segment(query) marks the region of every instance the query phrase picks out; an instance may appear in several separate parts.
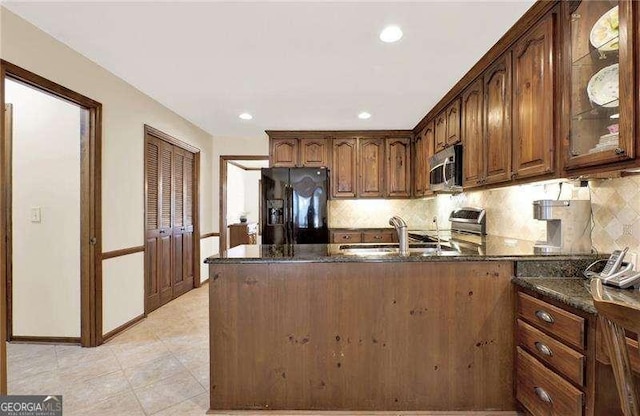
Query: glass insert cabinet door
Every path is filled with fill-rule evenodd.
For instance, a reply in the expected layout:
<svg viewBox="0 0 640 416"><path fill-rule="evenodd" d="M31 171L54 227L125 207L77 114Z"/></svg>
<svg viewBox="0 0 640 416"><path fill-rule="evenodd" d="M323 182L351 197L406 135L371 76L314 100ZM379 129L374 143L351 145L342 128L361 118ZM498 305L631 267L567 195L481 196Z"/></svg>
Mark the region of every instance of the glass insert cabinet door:
<svg viewBox="0 0 640 416"><path fill-rule="evenodd" d="M633 122L634 118L635 103L632 27L632 1L571 1L564 4L567 9L566 16L570 23L570 45L569 49L570 63L570 125L566 158L566 168L571 169L617 162L635 157L634 132Z"/></svg>

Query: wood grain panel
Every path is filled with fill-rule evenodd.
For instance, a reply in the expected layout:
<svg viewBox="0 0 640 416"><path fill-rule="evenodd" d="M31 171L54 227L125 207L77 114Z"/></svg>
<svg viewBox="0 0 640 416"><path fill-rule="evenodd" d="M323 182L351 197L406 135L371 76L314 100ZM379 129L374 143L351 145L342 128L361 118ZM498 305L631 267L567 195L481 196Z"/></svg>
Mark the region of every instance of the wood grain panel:
<svg viewBox="0 0 640 416"><path fill-rule="evenodd" d="M447 125L446 120L447 122L446 111L441 112L435 119L435 134L434 138L435 142L435 151L438 152L446 147L447 131Z"/></svg>
<svg viewBox="0 0 640 416"><path fill-rule="evenodd" d="M534 356L554 368L570 380L579 385L584 385L585 361L585 357L582 353L577 352L521 320L517 320L517 343Z"/></svg>
<svg viewBox="0 0 640 416"><path fill-rule="evenodd" d="M360 139L358 153L358 169L360 182L358 192L358 197L375 197L379 198L383 197L384 191L385 148L385 143L384 139L378 138L372 138L370 139Z"/></svg>
<svg viewBox="0 0 640 416"><path fill-rule="evenodd" d="M447 123L446 121L447 129L446 145L450 146L457 143L461 140L460 130L461 126L461 122L460 113L461 103L460 99L456 99L449 106L446 111Z"/></svg>
<svg viewBox="0 0 640 416"><path fill-rule="evenodd" d="M486 183L497 183L511 180L511 151L512 147L511 102L511 53L509 52L496 61L484 74L484 120L485 158Z"/></svg>
<svg viewBox="0 0 640 416"><path fill-rule="evenodd" d="M210 265L211 409L385 410L514 410L513 385L513 294L510 283L513 265L508 262L475 262L438 263L338 263Z"/></svg>
<svg viewBox="0 0 640 416"><path fill-rule="evenodd" d="M518 293L518 314L526 321L536 326L544 329L566 342L581 349L585 348L585 319L538 299L532 297L523 293ZM541 318L542 314L548 314L553 322L548 322Z"/></svg>
<svg viewBox="0 0 640 416"><path fill-rule="evenodd" d="M359 231L331 231L331 243L362 243L362 233Z"/></svg>
<svg viewBox="0 0 640 416"><path fill-rule="evenodd" d="M393 243L394 239L395 231L363 231L362 234L362 243Z"/></svg>
<svg viewBox="0 0 640 416"><path fill-rule="evenodd" d="M485 174L484 169L484 160L485 158L483 128L483 83L481 78L475 82L463 93L462 100L462 139L464 147L463 168L463 185L465 189L483 184Z"/></svg>
<svg viewBox="0 0 640 416"><path fill-rule="evenodd" d="M408 198L411 194L411 142L410 138L395 138L391 139L387 139L385 151L386 155L385 180L386 191L385 196L391 198Z"/></svg>
<svg viewBox="0 0 640 416"><path fill-rule="evenodd" d="M329 157L330 139L320 138L300 138L300 164L304 167L329 167Z"/></svg>
<svg viewBox="0 0 640 416"><path fill-rule="evenodd" d="M331 179L332 197L337 198L352 198L356 197L357 191L357 138L342 138L332 140L332 150L333 170L331 174Z"/></svg>
<svg viewBox="0 0 640 416"><path fill-rule="evenodd" d="M272 139L270 145L270 166L275 167L296 167L299 161L299 157L298 139Z"/></svg>
<svg viewBox="0 0 640 416"><path fill-rule="evenodd" d="M516 177L529 177L553 172L555 135L554 114L555 103L554 98L554 46L556 13L551 13L522 38L515 46L513 60L514 85L513 120L513 164Z"/></svg>
<svg viewBox="0 0 640 416"><path fill-rule="evenodd" d="M582 410L584 398L584 394L569 383L545 367L538 361L518 346L516 354L516 370L517 374L516 391L517 399L535 416L582 416ZM542 399L544 393L548 394L549 402Z"/></svg>

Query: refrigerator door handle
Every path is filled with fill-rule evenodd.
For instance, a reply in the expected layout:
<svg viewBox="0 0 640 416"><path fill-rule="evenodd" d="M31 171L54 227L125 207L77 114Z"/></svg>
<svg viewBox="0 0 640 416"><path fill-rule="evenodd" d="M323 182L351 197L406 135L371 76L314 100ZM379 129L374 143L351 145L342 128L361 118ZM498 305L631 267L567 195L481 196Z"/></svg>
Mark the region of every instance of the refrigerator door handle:
<svg viewBox="0 0 640 416"><path fill-rule="evenodd" d="M291 185L287 185L286 200L287 209L286 228L286 244L294 244L293 233L293 188Z"/></svg>

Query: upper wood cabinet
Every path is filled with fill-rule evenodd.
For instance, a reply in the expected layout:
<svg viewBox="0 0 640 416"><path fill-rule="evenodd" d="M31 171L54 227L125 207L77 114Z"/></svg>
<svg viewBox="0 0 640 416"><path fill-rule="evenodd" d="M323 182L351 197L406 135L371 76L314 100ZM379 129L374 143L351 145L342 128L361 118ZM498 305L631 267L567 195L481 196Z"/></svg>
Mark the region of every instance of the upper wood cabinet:
<svg viewBox="0 0 640 416"><path fill-rule="evenodd" d="M447 132L446 145L450 146L457 143L461 141L460 132L461 124L460 111L461 103L460 99L455 99L452 103L446 110L446 128Z"/></svg>
<svg viewBox="0 0 640 416"><path fill-rule="evenodd" d="M485 165L484 160L486 156L484 151L485 145L483 133L483 80L480 78L464 91L462 97L462 131L464 151L463 160L463 187L466 188L474 187L483 184L486 174L484 170Z"/></svg>
<svg viewBox="0 0 640 416"><path fill-rule="evenodd" d="M425 153L424 148L424 128L420 133L415 136L413 143L413 154L412 152L413 160L413 175L412 173L413 181L413 196L419 197L423 195L425 190L424 187L425 178L424 171L424 157Z"/></svg>
<svg viewBox="0 0 640 416"><path fill-rule="evenodd" d="M424 177L424 196L429 195L434 193L430 188L430 161L431 157L435 154L435 129L433 121L428 123L423 131L424 151L423 167L422 169Z"/></svg>
<svg viewBox="0 0 640 416"><path fill-rule="evenodd" d="M332 167L330 171L330 179L333 198L355 198L357 194L357 138L341 138L332 140Z"/></svg>
<svg viewBox="0 0 640 416"><path fill-rule="evenodd" d="M377 197L379 198L384 196L385 143L385 140L381 138L372 138L368 139L360 139L359 148L358 169L360 182L359 180L358 197Z"/></svg>
<svg viewBox="0 0 640 416"><path fill-rule="evenodd" d="M270 166L275 167L329 167L330 143L331 140L323 137L315 138L270 137Z"/></svg>
<svg viewBox="0 0 640 416"><path fill-rule="evenodd" d="M574 1L562 3L564 22L559 26L565 29L563 54L566 58L564 68L565 77L564 102L568 103L563 115L563 151L564 167L569 176L638 165L634 160L639 150L640 141L637 137L637 124L640 120L639 106L637 52L640 45L640 24L634 13L638 13L638 3L634 1Z"/></svg>
<svg viewBox="0 0 640 416"><path fill-rule="evenodd" d="M517 42L513 50L513 76L514 80L513 91L513 171L516 178L535 176L554 172L554 140L555 136L554 109L554 46L555 31L557 14L551 13L535 26Z"/></svg>
<svg viewBox="0 0 640 416"><path fill-rule="evenodd" d="M486 173L485 183L489 184L507 181L511 179L511 151L512 147L511 116L511 53L507 52L498 59L484 74L484 134L485 144L484 149L486 156L484 169Z"/></svg>
<svg viewBox="0 0 640 416"><path fill-rule="evenodd" d="M411 193L411 140L408 136L407 138L390 138L386 139L386 153L387 157L386 174L386 197L409 197Z"/></svg>
<svg viewBox="0 0 640 416"><path fill-rule="evenodd" d="M299 138L300 154L300 167L329 167L329 154L330 140L323 138Z"/></svg>
<svg viewBox="0 0 640 416"><path fill-rule="evenodd" d="M436 116L434 129L435 139L435 152L440 151L446 147L447 139L447 117L445 110Z"/></svg>
<svg viewBox="0 0 640 416"><path fill-rule="evenodd" d="M421 197L430 194L429 187L429 159L434 153L434 141L435 133L433 120L414 138L413 155L413 169L414 197Z"/></svg>
<svg viewBox="0 0 640 416"><path fill-rule="evenodd" d="M277 139L272 138L270 142L270 166L275 167L295 167L298 165L299 157L298 139L283 138Z"/></svg>

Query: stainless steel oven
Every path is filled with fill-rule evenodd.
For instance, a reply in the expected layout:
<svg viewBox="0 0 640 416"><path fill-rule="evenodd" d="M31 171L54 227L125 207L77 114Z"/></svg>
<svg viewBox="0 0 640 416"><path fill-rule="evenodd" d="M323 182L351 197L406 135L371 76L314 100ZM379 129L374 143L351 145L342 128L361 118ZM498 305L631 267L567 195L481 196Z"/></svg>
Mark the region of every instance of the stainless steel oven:
<svg viewBox="0 0 640 416"><path fill-rule="evenodd" d="M430 170L429 177L430 189L437 192L462 192L462 145L455 145L442 150L431 157L429 162Z"/></svg>

